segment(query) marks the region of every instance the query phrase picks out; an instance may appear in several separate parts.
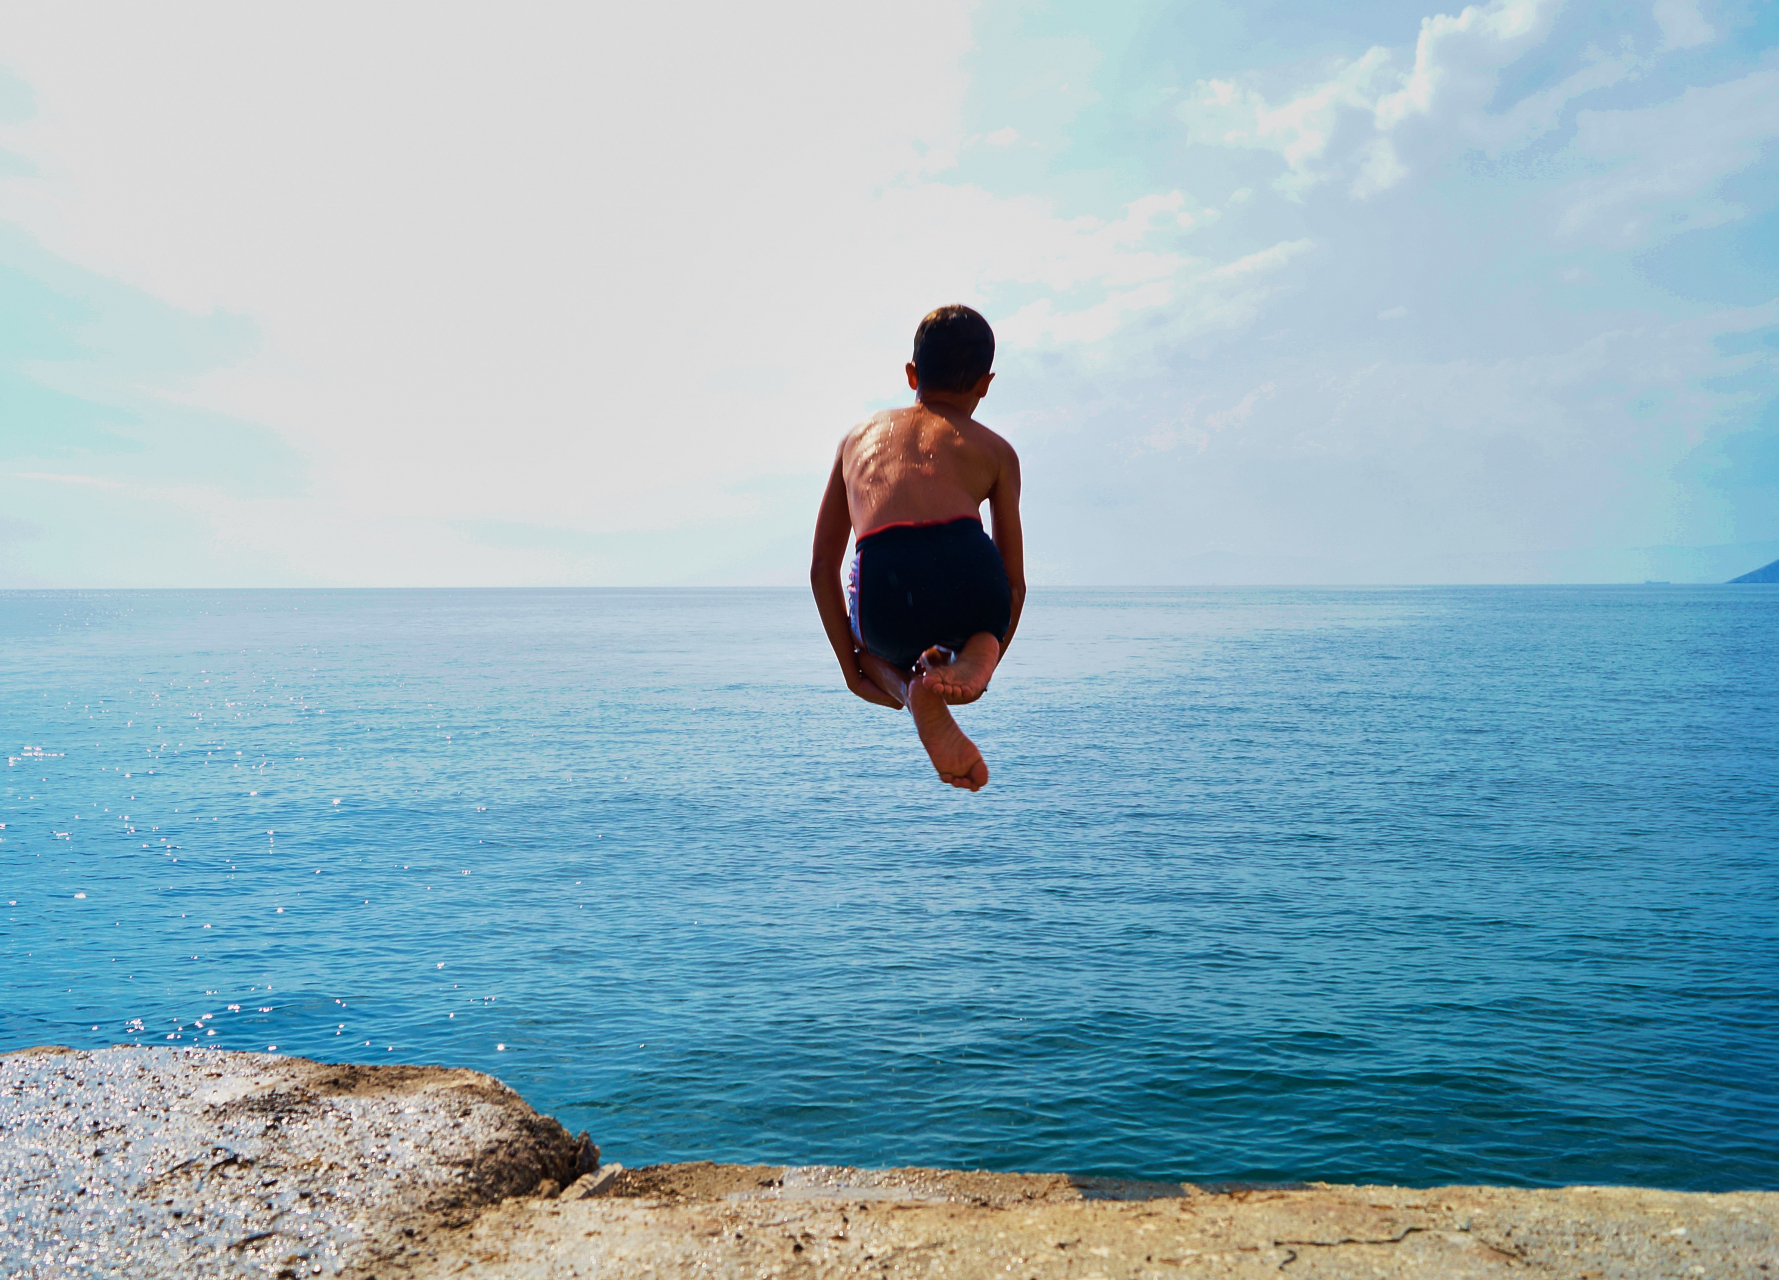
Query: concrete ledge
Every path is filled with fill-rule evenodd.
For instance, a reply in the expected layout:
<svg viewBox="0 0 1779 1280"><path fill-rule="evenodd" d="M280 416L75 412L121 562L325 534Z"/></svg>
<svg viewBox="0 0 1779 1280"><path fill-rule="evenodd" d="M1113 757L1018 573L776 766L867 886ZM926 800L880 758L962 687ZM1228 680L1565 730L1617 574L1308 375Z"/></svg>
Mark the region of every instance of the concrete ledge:
<svg viewBox="0 0 1779 1280"><path fill-rule="evenodd" d="M0 1057L0 1280L61 1276L188 1277L459 1277L474 1280L609 1276L1010 1277L1407 1277L1411 1276L1720 1277L1779 1280L1779 1193L1702 1195L1620 1188L1201 1187L1186 1184L940 1170L688 1164L631 1169L598 1165L598 1152L485 1074L443 1068L332 1066L295 1058L177 1048L123 1047L91 1053L46 1048Z"/></svg>
<svg viewBox="0 0 1779 1280"><path fill-rule="evenodd" d="M952 1280L980 1277L1341 1277L1744 1277L1779 1278L1779 1193L1704 1195L1617 1188L1519 1189L1454 1187L1425 1190L1360 1186L1218 1188L1035 1175L696 1164L625 1170L602 1200L507 1202L463 1230L442 1233L426 1274L472 1280L529 1280L567 1276L912 1277Z"/></svg>

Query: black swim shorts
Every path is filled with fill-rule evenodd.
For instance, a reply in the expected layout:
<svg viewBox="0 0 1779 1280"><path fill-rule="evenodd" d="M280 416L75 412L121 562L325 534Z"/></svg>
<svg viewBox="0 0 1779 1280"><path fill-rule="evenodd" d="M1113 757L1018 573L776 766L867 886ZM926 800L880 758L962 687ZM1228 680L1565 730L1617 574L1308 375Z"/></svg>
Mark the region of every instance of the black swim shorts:
<svg viewBox="0 0 1779 1280"><path fill-rule="evenodd" d="M894 524L875 529L858 539L849 582L849 607L855 639L868 651L903 669L911 668L926 649L937 644L957 651L977 632L991 632L999 641L1005 637L1011 614L1010 586L1000 553L976 517L963 517L945 522Z"/></svg>

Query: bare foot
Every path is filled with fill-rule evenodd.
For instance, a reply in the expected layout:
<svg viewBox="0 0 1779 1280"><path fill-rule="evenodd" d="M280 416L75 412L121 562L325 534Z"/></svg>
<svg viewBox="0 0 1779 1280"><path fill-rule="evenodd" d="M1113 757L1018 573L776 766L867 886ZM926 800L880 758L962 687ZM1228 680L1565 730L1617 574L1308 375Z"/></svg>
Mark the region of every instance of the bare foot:
<svg viewBox="0 0 1779 1280"><path fill-rule="evenodd" d="M988 770L980 752L956 724L942 696L928 685L929 677L916 679L909 687L910 697L909 707L920 739L942 780L955 787L977 791L989 781Z"/></svg>
<svg viewBox="0 0 1779 1280"><path fill-rule="evenodd" d="M961 704L976 701L985 690L998 662L1001 647L990 633L982 632L971 637L962 650L955 653L940 646L932 646L921 657L916 669L926 673L924 681L948 703Z"/></svg>

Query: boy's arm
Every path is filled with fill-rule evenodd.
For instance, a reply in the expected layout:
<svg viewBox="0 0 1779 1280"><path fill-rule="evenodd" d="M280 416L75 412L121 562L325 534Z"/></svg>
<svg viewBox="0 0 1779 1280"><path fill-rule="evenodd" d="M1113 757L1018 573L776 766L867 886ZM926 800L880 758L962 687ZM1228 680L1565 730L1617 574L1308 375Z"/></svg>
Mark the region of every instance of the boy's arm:
<svg viewBox="0 0 1779 1280"><path fill-rule="evenodd" d="M811 584L823 626L850 690L863 699L901 711L901 706L862 672L851 632L845 598L840 585L841 568L851 527L841 460L838 454L816 520L811 569Z"/></svg>
<svg viewBox="0 0 1779 1280"><path fill-rule="evenodd" d="M999 476L988 497L992 521L992 538L1001 555L1010 586L1011 600L1010 621L1001 645L1002 655L1010 644L1019 621L1026 595L1023 537L1019 508L1021 481L1018 457L1012 447L1001 440L1002 459Z"/></svg>

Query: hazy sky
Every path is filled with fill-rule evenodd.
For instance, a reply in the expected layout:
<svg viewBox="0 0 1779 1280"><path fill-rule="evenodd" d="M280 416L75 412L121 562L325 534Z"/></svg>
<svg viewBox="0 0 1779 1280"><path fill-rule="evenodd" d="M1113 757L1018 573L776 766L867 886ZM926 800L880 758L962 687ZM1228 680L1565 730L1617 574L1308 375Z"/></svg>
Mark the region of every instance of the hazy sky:
<svg viewBox="0 0 1779 1280"><path fill-rule="evenodd" d="M1419 3L706 4L49 4L0 0L0 587L174 585L593 585L802 582L810 527L837 436L866 412L906 400L901 369L920 315L952 300L978 305L998 330L1000 376L979 414L1022 451L1031 573L1037 583L1549 581L1727 577L1779 556L1779 4L1764 0L1592 4L1507 0L1446 11Z"/></svg>

